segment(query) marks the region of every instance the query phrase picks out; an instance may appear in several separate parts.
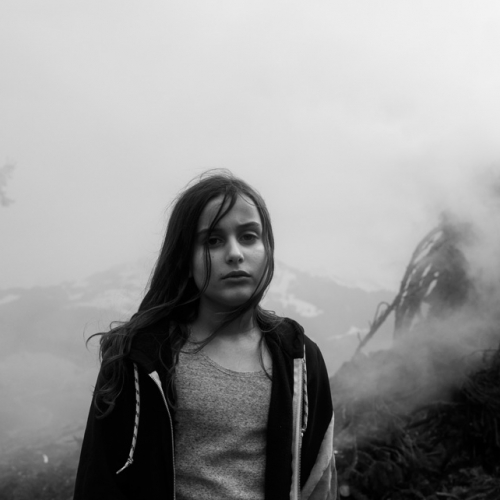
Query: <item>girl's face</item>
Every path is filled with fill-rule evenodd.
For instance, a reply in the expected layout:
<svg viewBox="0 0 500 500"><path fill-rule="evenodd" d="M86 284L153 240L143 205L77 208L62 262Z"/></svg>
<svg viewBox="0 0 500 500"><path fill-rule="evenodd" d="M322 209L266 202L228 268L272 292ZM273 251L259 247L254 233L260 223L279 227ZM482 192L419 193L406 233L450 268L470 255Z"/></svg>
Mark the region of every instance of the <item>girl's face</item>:
<svg viewBox="0 0 500 500"><path fill-rule="evenodd" d="M199 220L192 261L192 274L197 287L202 290L205 283L206 274L205 257L205 244L208 245L211 262L211 271L209 283L200 300L200 307L208 307L215 311L228 311L241 305L249 299L255 291L262 277L265 268L267 257L262 233L263 229L260 215L252 200L246 197L239 196L231 210L219 221L209 236L208 230L220 207L224 197L220 196L210 201L205 207Z"/></svg>

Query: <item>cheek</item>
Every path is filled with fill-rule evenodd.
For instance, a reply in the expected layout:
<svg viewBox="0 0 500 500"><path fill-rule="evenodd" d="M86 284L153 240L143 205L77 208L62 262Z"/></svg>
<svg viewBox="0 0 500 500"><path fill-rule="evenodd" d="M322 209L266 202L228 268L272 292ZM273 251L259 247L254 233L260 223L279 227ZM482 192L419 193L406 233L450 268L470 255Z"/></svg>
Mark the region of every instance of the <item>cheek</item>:
<svg viewBox="0 0 500 500"><path fill-rule="evenodd" d="M262 244L262 247L258 248L255 253L254 255L254 259L256 263L259 267L261 271L263 271L267 262L267 255L265 247Z"/></svg>

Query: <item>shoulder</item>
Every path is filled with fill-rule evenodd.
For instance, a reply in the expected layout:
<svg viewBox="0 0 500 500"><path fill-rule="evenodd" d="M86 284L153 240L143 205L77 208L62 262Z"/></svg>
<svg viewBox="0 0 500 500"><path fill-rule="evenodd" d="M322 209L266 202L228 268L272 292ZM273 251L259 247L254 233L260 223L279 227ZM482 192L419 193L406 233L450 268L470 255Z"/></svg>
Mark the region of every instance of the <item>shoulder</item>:
<svg viewBox="0 0 500 500"><path fill-rule="evenodd" d="M169 338L169 334L171 326L165 322L159 322L152 326L136 333L132 341L129 356L130 361L138 364L149 373L161 370L164 362L171 363L171 356Z"/></svg>
<svg viewBox="0 0 500 500"><path fill-rule="evenodd" d="M305 354L307 370L314 379L317 376L328 379L327 371L323 356L319 347L305 332L303 327L296 321L290 318L283 317L280 327L280 335L285 348L293 358L303 358Z"/></svg>
<svg viewBox="0 0 500 500"><path fill-rule="evenodd" d="M273 337L288 354L294 358L302 358L305 352L308 359L322 357L320 350L316 343L306 334L303 327L296 320L286 317L280 317L278 323L273 332Z"/></svg>

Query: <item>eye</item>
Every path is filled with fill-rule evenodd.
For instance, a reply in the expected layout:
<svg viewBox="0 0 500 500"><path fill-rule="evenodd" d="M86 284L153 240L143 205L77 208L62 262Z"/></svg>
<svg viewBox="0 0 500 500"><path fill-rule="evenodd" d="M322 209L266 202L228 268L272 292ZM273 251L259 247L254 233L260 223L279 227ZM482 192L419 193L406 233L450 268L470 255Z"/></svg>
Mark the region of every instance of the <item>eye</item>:
<svg viewBox="0 0 500 500"><path fill-rule="evenodd" d="M206 240L206 242L205 242L208 247L214 247L221 243L222 240L219 237L211 235Z"/></svg>
<svg viewBox="0 0 500 500"><path fill-rule="evenodd" d="M245 243L251 243L255 241L258 237L256 234L252 233L245 233L241 236L241 240Z"/></svg>

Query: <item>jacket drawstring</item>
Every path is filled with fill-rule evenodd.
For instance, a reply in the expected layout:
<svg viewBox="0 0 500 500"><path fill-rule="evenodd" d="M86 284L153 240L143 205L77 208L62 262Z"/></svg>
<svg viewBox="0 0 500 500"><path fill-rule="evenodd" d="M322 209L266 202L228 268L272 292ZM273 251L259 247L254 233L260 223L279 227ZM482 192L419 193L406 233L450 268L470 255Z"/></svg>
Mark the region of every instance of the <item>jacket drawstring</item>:
<svg viewBox="0 0 500 500"><path fill-rule="evenodd" d="M307 377L306 351L305 346L304 344L304 348L303 379L303 410L302 433L302 437L307 429L308 417L308 400Z"/></svg>
<svg viewBox="0 0 500 500"><path fill-rule="evenodd" d="M136 363L133 363L134 369L135 396L135 415L134 428L131 446L128 458L126 462L123 467L116 472L117 475L124 470L132 464L136 445L138 432L140 412L140 391L139 384L138 369Z"/></svg>

